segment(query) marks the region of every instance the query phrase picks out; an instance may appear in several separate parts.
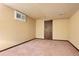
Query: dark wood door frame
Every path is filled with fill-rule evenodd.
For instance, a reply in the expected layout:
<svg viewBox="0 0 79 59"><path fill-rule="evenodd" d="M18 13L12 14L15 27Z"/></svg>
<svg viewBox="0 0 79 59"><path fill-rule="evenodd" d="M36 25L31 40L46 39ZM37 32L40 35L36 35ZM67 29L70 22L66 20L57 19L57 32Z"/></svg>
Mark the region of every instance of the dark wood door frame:
<svg viewBox="0 0 79 59"><path fill-rule="evenodd" d="M50 41L53 37L52 36L52 26L53 20L46 20L48 21L44 21L44 39L50 39Z"/></svg>

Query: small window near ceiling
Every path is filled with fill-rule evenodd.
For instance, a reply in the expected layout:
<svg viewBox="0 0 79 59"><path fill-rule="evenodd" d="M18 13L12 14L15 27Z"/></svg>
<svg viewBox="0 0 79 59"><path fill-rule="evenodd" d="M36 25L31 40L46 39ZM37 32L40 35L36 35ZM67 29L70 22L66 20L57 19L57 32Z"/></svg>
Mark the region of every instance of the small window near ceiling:
<svg viewBox="0 0 79 59"><path fill-rule="evenodd" d="M17 11L15 11L15 19L19 21L26 21L26 15L24 13Z"/></svg>

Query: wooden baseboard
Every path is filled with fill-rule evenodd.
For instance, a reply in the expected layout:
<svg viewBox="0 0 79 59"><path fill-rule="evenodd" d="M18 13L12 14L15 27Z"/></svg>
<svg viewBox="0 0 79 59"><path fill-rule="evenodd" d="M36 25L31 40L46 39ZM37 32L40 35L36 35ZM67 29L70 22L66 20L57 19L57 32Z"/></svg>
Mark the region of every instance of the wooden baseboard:
<svg viewBox="0 0 79 59"><path fill-rule="evenodd" d="M43 38L34 38L37 39L45 39Z"/></svg>
<svg viewBox="0 0 79 59"><path fill-rule="evenodd" d="M79 50L79 49L68 40L66 41L69 42L78 52Z"/></svg>
<svg viewBox="0 0 79 59"><path fill-rule="evenodd" d="M74 46L69 40L59 40L55 39L55 41L66 41L70 43L78 52L79 50L76 46L75 48L75 44Z"/></svg>
<svg viewBox="0 0 79 59"><path fill-rule="evenodd" d="M79 49L72 44L69 40L65 40L57 39L51 39L54 41L66 41L70 43L78 52L79 50ZM38 39L42 39L45 40L43 38L35 38Z"/></svg>
<svg viewBox="0 0 79 59"><path fill-rule="evenodd" d="M5 51L14 47L16 47L25 43L31 41L35 39L36 38L32 39L31 39L23 42L15 45L2 50L0 50L0 52L1 52Z"/></svg>
<svg viewBox="0 0 79 59"><path fill-rule="evenodd" d="M42 38L36 38L26 41L23 42L15 45L2 50L0 50L0 52L1 52L5 51L14 47L16 47L27 42L31 41L35 39L41 39L45 40ZM55 41L66 41L70 43L78 52L79 50L79 49L74 46L70 41L66 40L56 40L58 39L54 40Z"/></svg>
<svg viewBox="0 0 79 59"><path fill-rule="evenodd" d="M57 41L67 41L67 40L55 39L52 40Z"/></svg>

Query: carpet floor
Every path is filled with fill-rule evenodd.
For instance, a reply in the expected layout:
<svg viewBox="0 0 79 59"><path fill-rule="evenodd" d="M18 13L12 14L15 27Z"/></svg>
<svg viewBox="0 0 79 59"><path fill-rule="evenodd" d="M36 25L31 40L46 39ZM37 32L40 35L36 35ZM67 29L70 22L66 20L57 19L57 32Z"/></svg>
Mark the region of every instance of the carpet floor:
<svg viewBox="0 0 79 59"><path fill-rule="evenodd" d="M31 41L18 46L7 50L2 52L0 52L0 56L79 56L79 51L76 50L69 42L65 41L58 41L48 40L36 39Z"/></svg>

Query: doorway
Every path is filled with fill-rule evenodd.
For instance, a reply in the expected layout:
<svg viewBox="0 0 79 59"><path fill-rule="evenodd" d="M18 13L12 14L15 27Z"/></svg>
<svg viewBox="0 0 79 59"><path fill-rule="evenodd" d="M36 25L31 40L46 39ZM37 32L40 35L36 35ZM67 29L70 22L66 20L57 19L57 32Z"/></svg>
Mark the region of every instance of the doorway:
<svg viewBox="0 0 79 59"><path fill-rule="evenodd" d="M44 21L44 38L47 39L51 40L52 38L52 20L47 20L49 21Z"/></svg>

